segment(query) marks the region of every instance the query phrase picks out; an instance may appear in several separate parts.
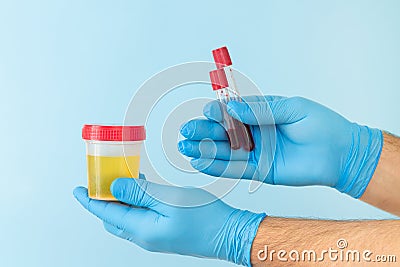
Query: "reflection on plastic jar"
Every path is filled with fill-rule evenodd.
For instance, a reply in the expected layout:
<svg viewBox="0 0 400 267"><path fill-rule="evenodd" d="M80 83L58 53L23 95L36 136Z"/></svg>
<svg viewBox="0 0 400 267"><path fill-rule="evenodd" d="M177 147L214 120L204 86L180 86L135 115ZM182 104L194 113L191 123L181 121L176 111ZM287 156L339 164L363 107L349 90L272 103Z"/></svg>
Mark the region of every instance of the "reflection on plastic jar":
<svg viewBox="0 0 400 267"><path fill-rule="evenodd" d="M85 141L86 145L88 181L88 193L90 198L102 200L116 200L112 195L110 191L110 187L113 181L117 178L123 177L128 178L138 178L139 174L140 154L141 146L145 138L145 131L144 126L123 126L101 125L84 125L82 131L82 137Z"/></svg>

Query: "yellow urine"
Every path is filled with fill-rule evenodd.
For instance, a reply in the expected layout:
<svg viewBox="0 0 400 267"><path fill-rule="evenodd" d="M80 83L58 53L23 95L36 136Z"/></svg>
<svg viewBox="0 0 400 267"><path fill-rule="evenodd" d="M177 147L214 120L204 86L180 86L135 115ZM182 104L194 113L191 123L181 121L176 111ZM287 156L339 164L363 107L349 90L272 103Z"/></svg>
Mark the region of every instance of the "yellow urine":
<svg viewBox="0 0 400 267"><path fill-rule="evenodd" d="M138 178L139 174L139 170L140 156L121 156L117 157L105 156L97 156L87 155L88 179L88 193L90 198L104 200L116 200L112 195L110 191L110 186L116 178Z"/></svg>

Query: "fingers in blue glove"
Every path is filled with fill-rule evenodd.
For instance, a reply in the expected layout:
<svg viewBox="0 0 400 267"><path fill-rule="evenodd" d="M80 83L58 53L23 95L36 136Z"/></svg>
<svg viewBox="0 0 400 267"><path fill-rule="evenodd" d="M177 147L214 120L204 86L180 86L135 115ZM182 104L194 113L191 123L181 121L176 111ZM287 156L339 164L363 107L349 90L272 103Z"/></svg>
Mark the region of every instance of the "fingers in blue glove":
<svg viewBox="0 0 400 267"><path fill-rule="evenodd" d="M268 96L263 97L257 96L253 96L251 97L243 97L244 102L232 101L228 102L227 109L228 114L240 121L246 124L253 125L261 125L282 124L293 123L300 120L306 116L303 106L305 100L300 97L286 98L282 97ZM204 115L209 119L214 121L221 122L223 119L219 102L217 100L207 103L203 110Z"/></svg>
<svg viewBox="0 0 400 267"><path fill-rule="evenodd" d="M250 256L251 244L261 221L267 215L234 209L206 191L195 188L180 188L157 184L138 179L122 178L114 181L111 188L114 196L119 200L131 205L149 207L147 210L113 202L98 201L89 199L85 188L76 188L74 192L75 196L84 207L103 220L104 228L112 234L130 241L147 250L213 258L224 259L239 264L250 266ZM171 196L180 202L178 207L156 201L161 196ZM189 204L193 203L202 203L199 206L188 208L181 204ZM125 213L126 208L132 210Z"/></svg>
<svg viewBox="0 0 400 267"><path fill-rule="evenodd" d="M137 231L133 233L128 231L125 229L121 229L112 224L106 223L108 222L103 221L103 226L106 231L111 234L119 238L127 240L147 250L152 251L156 251L155 249L150 246L149 245L146 241L149 237L152 234L156 234L157 227L156 229L152 227L151 234L150 231L149 231L144 230L146 229L145 225L143 225L141 231Z"/></svg>
<svg viewBox="0 0 400 267"><path fill-rule="evenodd" d="M250 156L249 152L242 149L238 150L232 150L228 141L215 141L207 140L201 141L183 140L178 143L178 148L180 152L186 156L196 158L204 158L226 160L240 160L247 161Z"/></svg>
<svg viewBox="0 0 400 267"><path fill-rule="evenodd" d="M221 123L222 121L223 123L223 117L221 109L220 102L216 100L215 100L208 103L204 106L203 111L204 116L210 120Z"/></svg>
<svg viewBox="0 0 400 267"><path fill-rule="evenodd" d="M111 224L121 229L125 229L130 232L134 233L150 222L155 222L160 215L156 212L152 210L147 209L135 208L117 202L113 202L97 200L92 199L88 197L87 189L83 187L76 187L73 193L75 197L80 203L83 207L100 219L109 224ZM127 179L135 180L131 178ZM129 221L129 224L125 223Z"/></svg>
<svg viewBox="0 0 400 267"><path fill-rule="evenodd" d="M222 122L223 121L223 117L220 106L220 102L216 100L215 100L208 103L204 106L203 111L204 116L211 120L218 122ZM266 103L286 99L286 97L280 96L264 96L257 95L253 96L248 96L242 97L243 102L249 103L252 102L264 102Z"/></svg>
<svg viewBox="0 0 400 267"><path fill-rule="evenodd" d="M132 205L139 207L149 208L156 211L160 212L160 204L158 200L154 198L151 194L147 193L147 191L151 192L153 184L143 179L119 178L114 180L110 188L111 192L116 199L122 202L127 204Z"/></svg>
<svg viewBox="0 0 400 267"><path fill-rule="evenodd" d="M197 169L201 172L212 176L230 178L241 179L239 178L248 179L253 179L256 175L257 167L255 163L244 161L226 161L222 160L210 159L198 158L200 159L192 159L190 162L193 168Z"/></svg>
<svg viewBox="0 0 400 267"><path fill-rule="evenodd" d="M227 111L229 115L246 124L253 125L287 124L296 122L304 118L307 114L303 107L304 99L300 97L294 97L292 98L285 98L272 101L250 102L244 102L230 101L227 105Z"/></svg>
<svg viewBox="0 0 400 267"><path fill-rule="evenodd" d="M103 225L105 230L111 234L123 239L129 240L130 241L134 241L132 240L131 239L131 235L127 232L122 229L119 228L115 226L104 221L103 220Z"/></svg>
<svg viewBox="0 0 400 267"><path fill-rule="evenodd" d="M220 123L213 121L201 119L195 119L189 121L182 126L180 132L185 138L192 140L202 140L207 138L219 141L229 140L228 139L226 132L224 128Z"/></svg>

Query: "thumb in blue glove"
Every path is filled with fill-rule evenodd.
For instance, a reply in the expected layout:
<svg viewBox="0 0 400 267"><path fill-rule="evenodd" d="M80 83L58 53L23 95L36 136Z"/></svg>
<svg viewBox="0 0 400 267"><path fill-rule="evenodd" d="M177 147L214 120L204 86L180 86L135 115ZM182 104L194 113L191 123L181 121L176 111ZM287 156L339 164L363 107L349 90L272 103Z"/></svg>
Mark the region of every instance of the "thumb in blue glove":
<svg viewBox="0 0 400 267"><path fill-rule="evenodd" d="M107 231L116 236L134 243L147 250L152 251L221 259L244 265L250 266L250 249L260 223L266 214L257 214L247 211L232 208L211 194L201 189L191 188L181 188L161 185L138 179L121 178L114 181L111 187L111 191L115 198L123 203L101 201L88 198L87 189L83 187L77 187L74 191L74 195L84 208L102 220ZM203 205L188 207L188 203L202 203ZM174 204L164 203L163 199L173 200Z"/></svg>

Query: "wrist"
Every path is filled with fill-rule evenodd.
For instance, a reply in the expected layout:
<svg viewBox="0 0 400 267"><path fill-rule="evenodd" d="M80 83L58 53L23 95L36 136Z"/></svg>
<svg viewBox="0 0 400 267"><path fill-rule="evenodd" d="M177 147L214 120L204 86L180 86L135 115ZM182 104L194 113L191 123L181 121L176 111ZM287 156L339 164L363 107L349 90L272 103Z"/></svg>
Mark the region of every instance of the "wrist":
<svg viewBox="0 0 400 267"><path fill-rule="evenodd" d="M353 128L351 132L351 139L349 152L346 157L342 159L343 169L342 173L336 186L334 187L340 192L345 193L355 198L359 198L363 193L367 187L373 175L379 160L383 144L383 137L382 133L379 129L375 129L353 123Z"/></svg>
<svg viewBox="0 0 400 267"><path fill-rule="evenodd" d="M266 216L265 212L259 214L248 211L236 209L229 216L220 232L216 237L217 246L217 257L227 260L236 264L247 266L251 266L250 256L252 244L256 235L259 225ZM221 246L223 242L226 246Z"/></svg>
<svg viewBox="0 0 400 267"><path fill-rule="evenodd" d="M388 133L383 133L384 143L379 161L373 176L364 193L360 199L361 200L381 209L387 211L396 215L400 215L400 200L398 197L398 193L400 189L400 138L397 137Z"/></svg>

